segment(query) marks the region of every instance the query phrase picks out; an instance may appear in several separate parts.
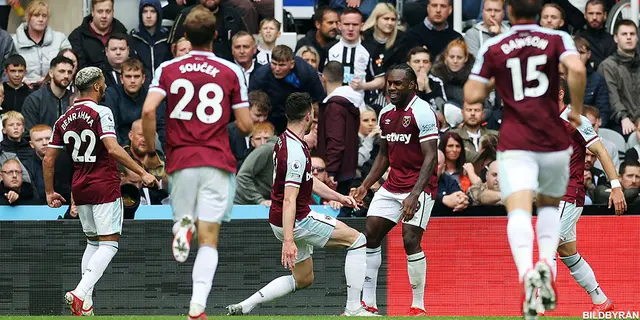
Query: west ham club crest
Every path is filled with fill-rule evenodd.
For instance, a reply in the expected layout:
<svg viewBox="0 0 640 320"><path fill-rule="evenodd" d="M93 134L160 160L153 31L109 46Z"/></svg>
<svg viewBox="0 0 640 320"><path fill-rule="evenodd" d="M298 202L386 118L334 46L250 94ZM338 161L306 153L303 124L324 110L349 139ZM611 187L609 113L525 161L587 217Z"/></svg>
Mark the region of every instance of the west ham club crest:
<svg viewBox="0 0 640 320"><path fill-rule="evenodd" d="M403 127L407 128L410 125L411 121L411 116L404 116L403 119L402 123Z"/></svg>

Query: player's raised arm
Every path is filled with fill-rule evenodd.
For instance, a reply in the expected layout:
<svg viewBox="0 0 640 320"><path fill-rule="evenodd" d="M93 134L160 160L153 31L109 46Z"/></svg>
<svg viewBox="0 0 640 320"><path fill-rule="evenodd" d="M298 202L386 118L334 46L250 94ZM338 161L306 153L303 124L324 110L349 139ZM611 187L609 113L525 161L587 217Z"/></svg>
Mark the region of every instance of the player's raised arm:
<svg viewBox="0 0 640 320"><path fill-rule="evenodd" d="M595 154L600 161L606 174L610 181L612 187L609 202L608 204L610 209L612 202L615 208L616 215L621 215L627 210L627 204L621 187L616 169L611 158L603 144L598 140L591 144L588 149Z"/></svg>

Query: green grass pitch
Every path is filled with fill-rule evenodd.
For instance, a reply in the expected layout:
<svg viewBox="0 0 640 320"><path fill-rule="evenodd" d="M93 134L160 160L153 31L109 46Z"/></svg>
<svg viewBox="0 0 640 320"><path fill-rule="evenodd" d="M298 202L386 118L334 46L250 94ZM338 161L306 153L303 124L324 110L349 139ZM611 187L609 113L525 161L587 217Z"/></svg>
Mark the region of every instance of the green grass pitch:
<svg viewBox="0 0 640 320"><path fill-rule="evenodd" d="M263 320L336 320L338 316L240 316L212 316L208 318L212 319ZM94 320L185 320L187 316L100 316L88 318ZM77 320L79 317L65 316L33 316L29 317L23 316L0 316L0 320ZM441 320L449 319L456 320L513 320L522 319L522 317L424 317L422 318ZM544 317L551 320L573 320L582 318L560 317ZM377 317L374 319L417 319L414 317Z"/></svg>

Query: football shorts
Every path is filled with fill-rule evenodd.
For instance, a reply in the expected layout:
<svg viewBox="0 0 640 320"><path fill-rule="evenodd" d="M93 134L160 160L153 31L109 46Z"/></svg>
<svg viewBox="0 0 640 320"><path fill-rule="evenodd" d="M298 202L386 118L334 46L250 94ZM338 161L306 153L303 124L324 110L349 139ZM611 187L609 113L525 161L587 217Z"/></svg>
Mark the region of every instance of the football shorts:
<svg viewBox="0 0 640 320"><path fill-rule="evenodd" d="M561 224L560 229L560 237L559 246L569 242L575 242L577 237L577 230L576 232L577 223L583 211L583 207L579 207L574 203L564 201L560 201L559 210L561 214L560 219Z"/></svg>
<svg viewBox="0 0 640 320"><path fill-rule="evenodd" d="M123 221L123 205L122 198L119 198L112 202L100 204L92 204L78 205L77 207L78 215L82 225L83 231L87 237L104 236L114 234L121 234Z"/></svg>
<svg viewBox="0 0 640 320"><path fill-rule="evenodd" d="M400 221L402 214L401 208L402 202L410 193L391 193L382 186L375 194L369 206L367 216L376 216L388 219L396 223ZM422 191L418 198L418 210L410 221L404 223L416 226L426 231L426 228L435 202L429 195Z"/></svg>
<svg viewBox="0 0 640 320"><path fill-rule="evenodd" d="M298 252L295 263L301 262L309 258L313 253L313 247L323 248L331 237L337 222L335 218L319 213L311 211L306 217L299 221L295 221L294 228L294 241L298 250ZM283 228L271 224L272 229L276 238L282 242L284 238Z"/></svg>

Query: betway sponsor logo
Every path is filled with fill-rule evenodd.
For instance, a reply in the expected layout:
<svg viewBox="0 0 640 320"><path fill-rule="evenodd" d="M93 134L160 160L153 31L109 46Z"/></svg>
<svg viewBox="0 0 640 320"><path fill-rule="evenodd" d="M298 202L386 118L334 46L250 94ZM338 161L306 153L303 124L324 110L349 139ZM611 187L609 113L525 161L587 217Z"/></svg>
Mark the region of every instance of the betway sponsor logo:
<svg viewBox="0 0 640 320"><path fill-rule="evenodd" d="M402 142L406 144L408 144L411 138L412 134L406 134L390 133L385 136L387 142Z"/></svg>

